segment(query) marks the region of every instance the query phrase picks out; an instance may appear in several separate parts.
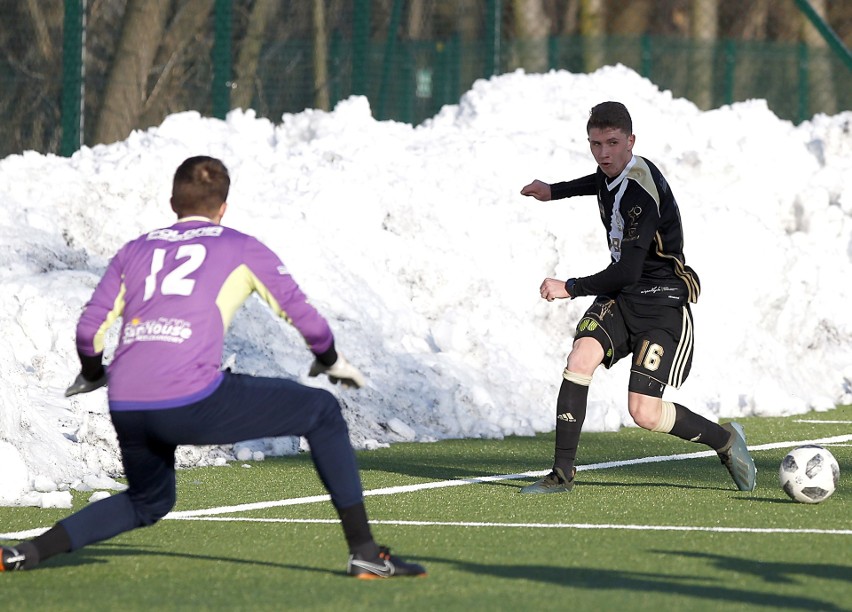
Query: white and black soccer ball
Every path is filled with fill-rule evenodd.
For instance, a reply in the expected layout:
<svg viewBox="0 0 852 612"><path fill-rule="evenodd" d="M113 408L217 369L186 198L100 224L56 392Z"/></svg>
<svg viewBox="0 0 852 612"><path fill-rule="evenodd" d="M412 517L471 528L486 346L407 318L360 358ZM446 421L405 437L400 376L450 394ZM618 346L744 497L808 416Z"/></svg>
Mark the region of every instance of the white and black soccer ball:
<svg viewBox="0 0 852 612"><path fill-rule="evenodd" d="M806 445L791 450L782 460L779 471L780 485L787 495L795 501L814 504L822 502L832 495L837 486L839 478L839 466L834 456L826 449L817 445Z"/></svg>

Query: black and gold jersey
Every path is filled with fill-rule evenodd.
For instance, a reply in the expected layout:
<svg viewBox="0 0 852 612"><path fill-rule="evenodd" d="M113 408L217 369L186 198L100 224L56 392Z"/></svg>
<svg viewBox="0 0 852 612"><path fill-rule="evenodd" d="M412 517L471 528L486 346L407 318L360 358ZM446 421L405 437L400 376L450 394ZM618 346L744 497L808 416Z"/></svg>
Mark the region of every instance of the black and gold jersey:
<svg viewBox="0 0 852 612"><path fill-rule="evenodd" d="M571 295L605 295L614 296L621 293L638 302L681 304L686 301L696 302L700 292L700 283L697 274L686 264L683 249L683 230L677 202L667 182L658 168L650 160L634 155L620 175L610 180L598 167L595 174L567 182L556 183L551 186L552 199L584 195L596 195L601 219L607 234L611 263L607 268L593 275L576 278Z"/></svg>

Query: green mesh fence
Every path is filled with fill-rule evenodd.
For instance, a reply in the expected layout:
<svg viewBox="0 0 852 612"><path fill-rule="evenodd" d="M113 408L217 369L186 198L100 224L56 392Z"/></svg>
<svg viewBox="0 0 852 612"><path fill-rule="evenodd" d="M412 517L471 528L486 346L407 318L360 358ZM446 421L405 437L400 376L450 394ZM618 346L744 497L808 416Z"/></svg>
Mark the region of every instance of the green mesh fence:
<svg viewBox="0 0 852 612"><path fill-rule="evenodd" d="M835 114L852 108L852 74L835 54L827 49L812 50L800 44L764 43L725 41L713 44L658 37L647 36L630 38L605 36L596 42L603 51L604 64L623 63L677 97L689 98L705 110L752 98L767 99L770 108L782 119L800 122L818 113ZM486 77L490 50L479 42L450 38L445 40L396 42L392 57L386 56L384 43L368 44L364 69L367 76L364 89L359 89L353 79L352 54L346 52L347 40L333 40L328 85L331 105L359 91L368 96L375 117L417 124L437 113L444 104L455 104L476 79ZM311 41L288 41L268 46L264 54L265 60L258 73L259 89L251 105L261 115L277 120L281 115L315 107L316 88L311 77L312 53ZM583 72L589 42L580 36L549 38L547 69ZM703 96L694 91L696 75L684 58L693 59L710 73L710 88ZM501 60L504 73L507 60Z"/></svg>
<svg viewBox="0 0 852 612"><path fill-rule="evenodd" d="M762 97L779 117L798 123L818 113L834 114L852 109L852 59L847 48L852 36L852 2L789 0L633 0L629 3L606 0L333 0L72 0L28 3L0 0L0 157L29 150L69 155L82 144L98 145L98 123L104 121L104 93L122 79L148 83L133 125L119 126L125 133L158 124L168 114L188 109L223 118L235 106L249 107L273 121L308 108L330 109L351 95L367 95L374 117L417 124L435 115L444 105L457 103L475 80L521 68L531 73L556 69L580 73L617 63L624 64L675 96L689 99L704 110L743 100ZM128 9L146 2L157 2L168 9L162 31L153 27L148 56L155 60L138 75L111 74ZM813 27L814 18L826 17L820 28Z"/></svg>

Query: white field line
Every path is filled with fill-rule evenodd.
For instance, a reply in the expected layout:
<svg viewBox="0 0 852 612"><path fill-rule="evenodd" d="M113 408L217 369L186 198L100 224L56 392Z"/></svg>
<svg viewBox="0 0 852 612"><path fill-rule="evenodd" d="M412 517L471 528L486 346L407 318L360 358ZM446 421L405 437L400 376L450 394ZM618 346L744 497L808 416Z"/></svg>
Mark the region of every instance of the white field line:
<svg viewBox="0 0 852 612"><path fill-rule="evenodd" d="M600 529L646 531L691 531L725 533L790 534L852 535L852 529L831 530L821 529L752 528L736 527L720 527L661 525L601 524L571 523L507 523L485 522L447 521L376 520L370 520L370 524L408 526L470 527L544 529ZM339 524L339 519L306 519L272 518L214 517L187 517L176 520L197 521L310 524Z"/></svg>
<svg viewBox="0 0 852 612"><path fill-rule="evenodd" d="M432 489L542 476L548 474L549 470L544 470L475 478L438 481L409 485L389 487L364 491L364 496L389 495ZM276 507L298 505L327 501L331 498L327 494L307 497L252 503L197 510L173 512L166 515L165 519L179 519L204 516L209 516ZM578 471L595 470L641 464L683 460L704 457L715 457L717 452L711 450L692 453L647 457L629 460L606 462L577 466ZM752 451L797 447L806 444L828 444L852 441L852 434L812 440L782 442L751 446Z"/></svg>
<svg viewBox="0 0 852 612"><path fill-rule="evenodd" d="M24 531L4 533L0 533L0 540L21 540L35 537L45 532L50 528L36 528Z"/></svg>
<svg viewBox="0 0 852 612"><path fill-rule="evenodd" d="M242 518L218 519L208 518L216 515L272 508L330 501L329 495L312 496L187 511L172 512L166 515L164 519L181 520L192 519L258 521L267 519L248 519ZM364 491L364 496L389 495L432 489L542 476L549 473L549 469L515 474L508 474L484 477L429 482L410 485L389 487ZM604 462L578 466L578 471L603 469L648 463L654 463L716 456L715 451L709 450L700 452L648 457L620 461ZM829 445L852 441L852 433L828 438L771 443L749 446L750 450L755 451L782 448L792 448L806 444L816 444ZM0 533L0 539L11 540L33 537L45 532L48 528L37 528L20 532ZM688 529L726 531L724 528L709 528L663 527L645 526L644 529L684 530ZM588 525L584 527L565 524L573 528L632 528L629 526L602 526ZM791 530L796 533L823 533L815 530ZM400 522L384 521L385 524L416 524L409 522ZM843 530L824 533L847 533ZM285 519L268 519L270 521L285 521ZM742 528L742 531L761 531ZM383 521L370 521L381 525ZM553 528L558 528L561 524L555 524ZM785 530L774 530L782 534ZM740 528L728 528L728 530L736 530Z"/></svg>
<svg viewBox="0 0 852 612"><path fill-rule="evenodd" d="M793 422L802 423L827 424L852 424L852 421L844 420L822 420L802 419L798 419Z"/></svg>

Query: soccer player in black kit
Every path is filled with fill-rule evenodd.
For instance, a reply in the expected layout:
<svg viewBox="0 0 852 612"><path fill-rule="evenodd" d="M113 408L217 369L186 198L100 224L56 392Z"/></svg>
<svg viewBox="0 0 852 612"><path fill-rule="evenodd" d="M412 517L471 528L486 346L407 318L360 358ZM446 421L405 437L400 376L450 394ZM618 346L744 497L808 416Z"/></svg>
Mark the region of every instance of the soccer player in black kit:
<svg viewBox="0 0 852 612"><path fill-rule="evenodd" d="M586 126L590 148L598 166L595 173L571 181L549 184L536 179L522 189L520 194L544 201L580 196L596 196L601 219L607 234L612 263L596 274L565 280L546 278L540 286L540 296L550 302L558 299L597 296L578 324L557 400L556 435L553 471L542 479L519 490L525 494L569 492L574 486L576 453L587 408L588 390L595 370L602 364L608 369L621 358L632 357L627 399L629 413L639 427L707 445L716 451L740 491L753 491L756 481L756 468L748 452L742 427L736 423L716 424L681 405L662 400L666 386L680 387L690 372L693 350L693 323L690 304L696 302L701 288L696 273L684 262L682 225L676 199L661 172L653 163L632 153L635 138L630 115L624 104L609 101L593 106Z"/></svg>

